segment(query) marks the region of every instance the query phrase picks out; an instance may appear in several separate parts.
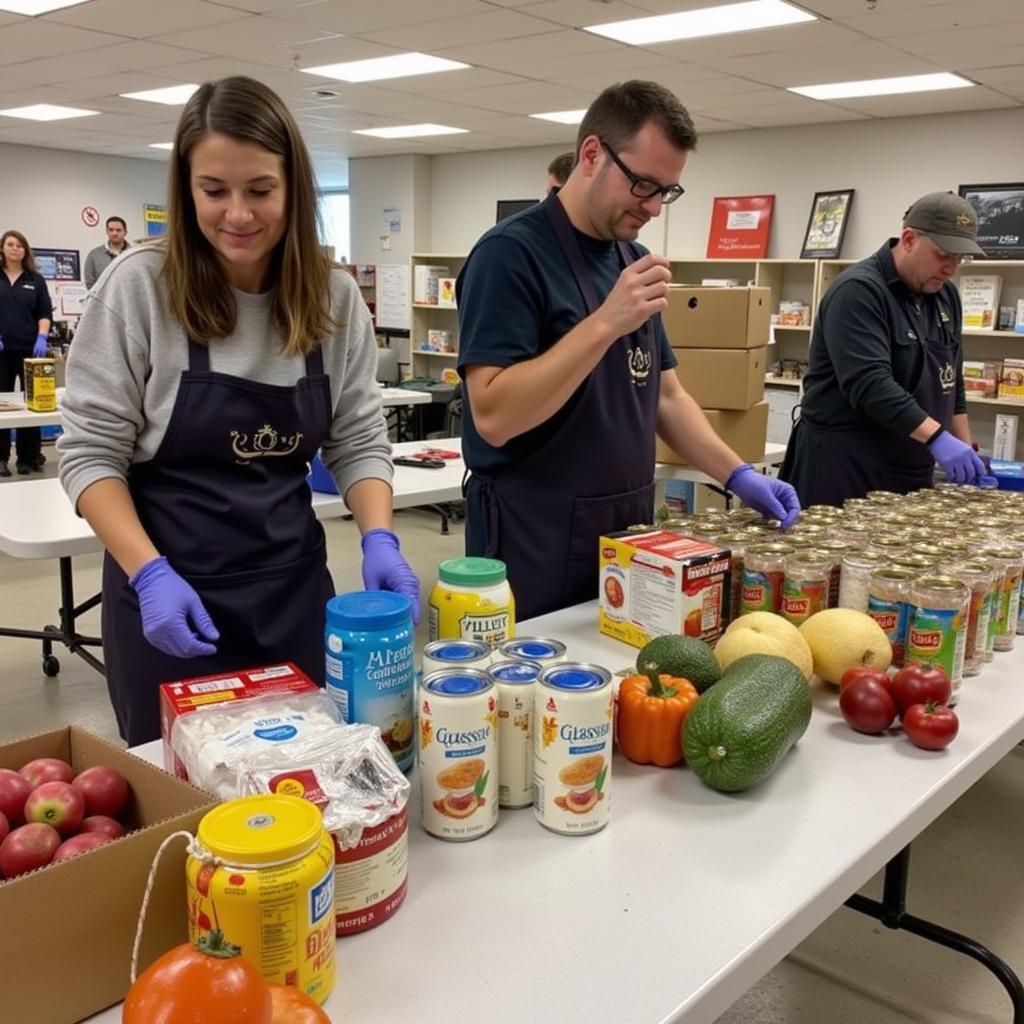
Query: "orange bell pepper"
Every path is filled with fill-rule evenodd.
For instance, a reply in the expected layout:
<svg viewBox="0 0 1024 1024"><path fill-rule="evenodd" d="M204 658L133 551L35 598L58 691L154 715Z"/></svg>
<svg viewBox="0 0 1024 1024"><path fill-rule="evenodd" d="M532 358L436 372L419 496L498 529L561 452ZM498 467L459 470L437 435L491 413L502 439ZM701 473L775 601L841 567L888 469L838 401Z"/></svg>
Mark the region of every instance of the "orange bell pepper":
<svg viewBox="0 0 1024 1024"><path fill-rule="evenodd" d="M644 667L644 673L625 677L620 685L618 703L617 736L620 749L627 758L636 763L670 767L682 761L682 728L687 716L699 699L698 691L688 680L658 673L656 664Z"/></svg>

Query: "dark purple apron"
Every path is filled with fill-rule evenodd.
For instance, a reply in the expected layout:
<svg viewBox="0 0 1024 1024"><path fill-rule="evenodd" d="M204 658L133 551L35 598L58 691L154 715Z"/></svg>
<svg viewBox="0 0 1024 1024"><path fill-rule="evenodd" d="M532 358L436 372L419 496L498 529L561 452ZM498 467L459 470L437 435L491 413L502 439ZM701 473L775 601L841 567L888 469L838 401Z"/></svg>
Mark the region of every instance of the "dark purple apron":
<svg viewBox="0 0 1024 1024"><path fill-rule="evenodd" d="M209 349L189 342L189 369L183 373L167 431L153 460L131 466L127 482L142 525L160 553L196 589L220 634L215 656L182 659L165 655L143 637L137 597L117 563L106 554L103 571L102 632L108 687L122 737L132 746L159 738L158 683L290 659L322 686L324 679L323 633L326 601L335 594L327 568L324 532L313 514L307 478L308 465L332 423L330 388L319 347L306 356L306 375L294 386L268 385L209 370Z"/></svg>
<svg viewBox="0 0 1024 1024"><path fill-rule="evenodd" d="M780 477L794 485L803 507L814 504L841 505L847 497L863 497L870 490L885 490L903 494L932 486L935 460L925 445L874 423L854 428L838 429L822 427L801 416L791 434ZM927 324L911 301L905 307L908 321L922 347L923 355L921 374L911 393L922 409L947 429L951 426L955 408L956 374L956 344L948 316L942 311L941 322L946 328L939 337L929 336Z"/></svg>
<svg viewBox="0 0 1024 1024"><path fill-rule="evenodd" d="M617 339L586 379L578 404L553 437L521 463L492 474L472 473L467 482L466 554L499 558L506 563L519 621L594 598L598 589L598 537L638 522L651 522L655 491L653 476L661 352L649 320L637 332ZM575 232L561 202L554 198L545 205L590 316L600 305ZM633 261L625 243L618 244L624 267Z"/></svg>

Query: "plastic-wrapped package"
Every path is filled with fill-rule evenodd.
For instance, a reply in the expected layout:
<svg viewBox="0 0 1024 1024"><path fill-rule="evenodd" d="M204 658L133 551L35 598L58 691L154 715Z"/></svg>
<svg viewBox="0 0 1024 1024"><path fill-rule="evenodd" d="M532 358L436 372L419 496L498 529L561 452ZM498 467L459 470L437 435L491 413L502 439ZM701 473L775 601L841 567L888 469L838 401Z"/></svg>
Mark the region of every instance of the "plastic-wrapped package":
<svg viewBox="0 0 1024 1024"><path fill-rule="evenodd" d="M384 823L405 809L411 784L399 769L375 726L355 724L337 727L329 732L313 733L273 748L265 746L249 750L238 762L238 795L274 792L301 796L320 806L326 828L336 836L340 850L353 850L359 843L364 831Z"/></svg>
<svg viewBox="0 0 1024 1024"><path fill-rule="evenodd" d="M238 787L238 770L241 763L263 752L278 754L319 737L336 738L347 728L341 722L334 702L323 690L304 693L278 693L245 701L221 703L196 710L175 720L171 733L171 746L184 765L192 783L226 801L242 794Z"/></svg>

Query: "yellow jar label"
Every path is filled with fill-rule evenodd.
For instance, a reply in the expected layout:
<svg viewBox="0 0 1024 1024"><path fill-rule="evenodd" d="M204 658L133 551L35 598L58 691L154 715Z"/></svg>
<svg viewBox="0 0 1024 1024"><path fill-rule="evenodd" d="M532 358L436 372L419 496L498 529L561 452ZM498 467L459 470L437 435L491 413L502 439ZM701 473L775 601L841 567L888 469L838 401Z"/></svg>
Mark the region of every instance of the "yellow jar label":
<svg viewBox="0 0 1024 1024"><path fill-rule="evenodd" d="M497 603L480 594L450 590L438 581L431 594L429 608L429 640L456 638L481 641L494 645L515 636L514 598L510 597L507 602Z"/></svg>

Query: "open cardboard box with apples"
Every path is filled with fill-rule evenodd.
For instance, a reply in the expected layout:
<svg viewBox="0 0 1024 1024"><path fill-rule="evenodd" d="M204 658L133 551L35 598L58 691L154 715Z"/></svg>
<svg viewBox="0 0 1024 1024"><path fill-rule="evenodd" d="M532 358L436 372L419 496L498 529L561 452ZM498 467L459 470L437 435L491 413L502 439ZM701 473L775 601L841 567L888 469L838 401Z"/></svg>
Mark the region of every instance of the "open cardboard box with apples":
<svg viewBox="0 0 1024 1024"><path fill-rule="evenodd" d="M121 839L76 857L0 883L0 921L5 922L0 947L4 978L0 991L0 1019L38 1024L65 1024L83 1019L123 999L128 989L131 956L138 917L150 867L161 842L174 831L187 830L194 833L202 816L218 803L212 796L73 726L0 745L0 768L18 769L36 758L53 757L68 761L77 773L93 765L105 765L124 775L129 787L129 800L121 819L131 831ZM185 840L171 844L163 856L152 893L140 950L139 973L165 951L187 939L185 881Z"/></svg>

